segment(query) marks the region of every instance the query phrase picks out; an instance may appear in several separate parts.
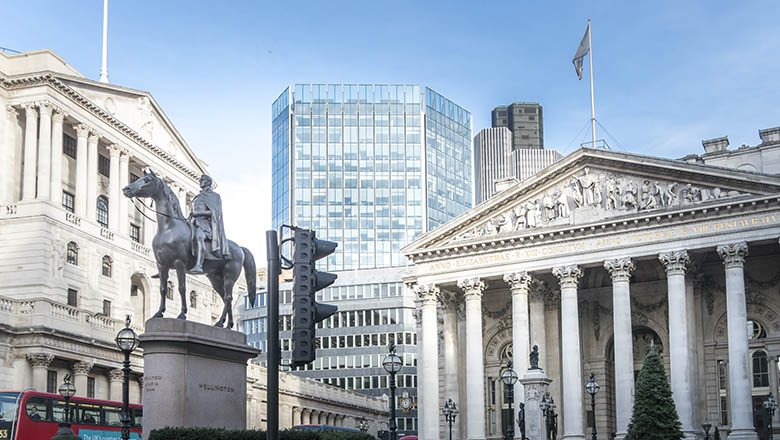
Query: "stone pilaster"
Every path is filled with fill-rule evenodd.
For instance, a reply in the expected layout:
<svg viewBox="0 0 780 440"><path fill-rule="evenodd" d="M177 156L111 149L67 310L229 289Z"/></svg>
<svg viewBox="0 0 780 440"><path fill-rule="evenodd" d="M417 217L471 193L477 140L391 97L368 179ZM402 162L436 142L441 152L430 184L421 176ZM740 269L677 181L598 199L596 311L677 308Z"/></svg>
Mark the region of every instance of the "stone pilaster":
<svg viewBox="0 0 780 440"><path fill-rule="evenodd" d="M76 181L75 210L77 215L83 218L87 216L87 165L88 161L87 158L88 154L87 149L89 129L85 124L77 124L75 128L77 135L76 170Z"/></svg>
<svg viewBox="0 0 780 440"><path fill-rule="evenodd" d="M752 376L749 366L749 349L746 331L747 319L744 274L744 268L745 258L748 253L748 246L746 241L717 246L717 252L724 262L726 284L729 369L729 393L731 416L731 432L728 436L729 440L739 439L754 440L758 438L753 425L751 385L750 381Z"/></svg>
<svg viewBox="0 0 780 440"><path fill-rule="evenodd" d="M561 291L561 346L562 352L561 357L563 368L562 374L563 400L567 405L563 414L564 430L563 439L584 439L583 408L583 389L580 338L579 329L578 294L577 290L579 281L583 273L579 266L573 265L553 268L552 273L559 280Z"/></svg>
<svg viewBox="0 0 780 440"><path fill-rule="evenodd" d="M513 368L520 374L528 369L529 363L528 356L530 351L529 342L529 326L528 303L529 292L532 282L532 277L527 271L504 274L503 280L509 285L512 297L512 318ZM523 384L519 381L514 385L513 394L513 420L516 420L520 405L524 400ZM519 439L519 430L515 429L515 431Z"/></svg>
<svg viewBox="0 0 780 440"><path fill-rule="evenodd" d="M692 394L689 371L693 367L688 350L688 319L690 315L687 311L688 302L686 298L685 272L690 261L687 251L682 250L663 253L659 254L659 259L666 269L669 310L670 354L670 371L673 396L684 434L686 438L694 438Z"/></svg>
<svg viewBox="0 0 780 440"><path fill-rule="evenodd" d="M94 364L83 361L78 361L72 365L73 383L76 388L76 396L87 397L87 378Z"/></svg>
<svg viewBox="0 0 780 440"><path fill-rule="evenodd" d="M108 372L109 380L109 399L113 401L122 401L123 372L121 369L113 369Z"/></svg>
<svg viewBox="0 0 780 440"><path fill-rule="evenodd" d="M38 127L38 112L34 103L28 103L23 105L26 122L24 130L24 151L23 156L24 158L22 188L22 200L33 200L36 196L37 167Z"/></svg>
<svg viewBox="0 0 780 440"><path fill-rule="evenodd" d="M43 353L30 353L25 356L32 367L32 388L40 392L47 392L47 371L54 358L54 355Z"/></svg>
<svg viewBox="0 0 780 440"><path fill-rule="evenodd" d="M457 296L453 292L443 291L440 294L440 299L443 305L443 325L444 365L444 401L451 398L459 408L461 407L460 394L460 374L458 366L458 355L459 351L458 334L458 323L457 310L459 305ZM453 438L460 438L460 431L459 426L456 422L452 427Z"/></svg>
<svg viewBox="0 0 780 440"><path fill-rule="evenodd" d="M119 229L119 208L121 201L119 174L119 167L120 147L115 144L108 146L110 163L109 174L109 228L115 232L121 232Z"/></svg>
<svg viewBox="0 0 780 440"><path fill-rule="evenodd" d="M6 106L7 110L3 135L4 139L0 144L0 175L7 176L13 176L18 174L21 163L16 154L16 134L18 123L18 111L12 106ZM5 178L0 183L0 203L11 203L17 201L17 187L15 179Z"/></svg>
<svg viewBox="0 0 780 440"><path fill-rule="evenodd" d="M89 133L87 145L87 154L86 197L87 218L92 221L96 221L96 207L98 192L98 144L99 136L94 133Z"/></svg>
<svg viewBox="0 0 780 440"><path fill-rule="evenodd" d="M65 115L62 111L56 110L52 116L51 151L51 165L50 188L50 197L52 201L56 206L60 206L62 202L62 169L63 151L62 147L63 143L63 122Z"/></svg>
<svg viewBox="0 0 780 440"><path fill-rule="evenodd" d="M537 346L540 354L539 361L539 368L546 369L546 359L548 355L546 344L545 299L547 292L543 283L538 280L534 280L531 284L528 297L529 309L529 332L530 340L529 347Z"/></svg>
<svg viewBox="0 0 780 440"><path fill-rule="evenodd" d="M129 184L129 152L125 149L121 149L120 152L119 175L119 184L120 192L118 201L119 208L118 212L119 216L118 231L124 236L129 236L129 206L130 200L125 197L121 193L121 189Z"/></svg>
<svg viewBox="0 0 780 440"><path fill-rule="evenodd" d="M52 133L52 107L50 103L42 102L39 106L40 119L39 124L38 159L37 193L36 198L42 200L50 200L51 176Z"/></svg>
<svg viewBox="0 0 780 440"><path fill-rule="evenodd" d="M630 292L630 276L635 267L630 257L604 261L604 267L610 272L613 286L613 317L614 339L616 416L617 430L617 439L622 440L627 434L633 408L634 392L634 368Z"/></svg>
<svg viewBox="0 0 780 440"><path fill-rule="evenodd" d="M438 352L438 331L437 304L440 291L436 285L416 285L414 290L419 299L421 311L422 352L420 358L422 365L417 379L420 383L418 419L420 423L420 438L425 439L438 439L439 424L438 409L439 383Z"/></svg>
<svg viewBox="0 0 780 440"><path fill-rule="evenodd" d="M482 313L482 296L487 284L478 278L460 279L457 284L465 292L466 326L466 351L468 355L466 361L467 423L468 429L467 435L469 440L482 440L486 439L485 420L484 361L483 356Z"/></svg>

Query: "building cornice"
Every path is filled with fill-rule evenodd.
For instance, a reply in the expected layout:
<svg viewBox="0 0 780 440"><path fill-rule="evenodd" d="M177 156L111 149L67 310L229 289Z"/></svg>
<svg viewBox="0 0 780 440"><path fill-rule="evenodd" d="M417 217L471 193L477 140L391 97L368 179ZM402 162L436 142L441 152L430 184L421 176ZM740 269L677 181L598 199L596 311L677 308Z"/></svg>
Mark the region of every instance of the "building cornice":
<svg viewBox="0 0 780 440"><path fill-rule="evenodd" d="M203 174L199 171L191 169L164 150L148 141L132 128L117 119L105 110L101 108L59 79L52 72L46 72L10 78L0 74L0 87L10 91L43 85L47 85L58 91L80 107L121 133L140 146L151 152L156 156L195 181Z"/></svg>

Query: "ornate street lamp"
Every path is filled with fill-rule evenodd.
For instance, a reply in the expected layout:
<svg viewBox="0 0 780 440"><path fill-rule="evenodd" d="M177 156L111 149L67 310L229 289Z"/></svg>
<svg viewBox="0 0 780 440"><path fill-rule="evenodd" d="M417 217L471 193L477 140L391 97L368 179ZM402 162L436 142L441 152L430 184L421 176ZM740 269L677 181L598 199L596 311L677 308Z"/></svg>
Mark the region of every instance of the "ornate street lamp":
<svg viewBox="0 0 780 440"><path fill-rule="evenodd" d="M395 395L396 387L395 376L401 369L403 365L402 361L395 351L395 345L391 344L389 347L389 353L383 360L382 364L384 368L390 375L390 379L389 384L391 396L390 397L390 415L389 426L390 436L389 440L397 440L397 428L395 418Z"/></svg>
<svg viewBox="0 0 780 440"><path fill-rule="evenodd" d="M547 440L556 440L557 434L557 426L555 410L556 408L554 401L549 392L547 392L542 398L539 405L543 413L545 420L545 424L547 436Z"/></svg>
<svg viewBox="0 0 780 440"><path fill-rule="evenodd" d="M70 398L74 396L76 392L75 386L70 382L71 376L69 374L64 377L63 382L58 388L58 392L65 400L65 421L58 424L58 430L56 433L57 436L62 435L68 435L73 436L75 435L71 429L71 415L69 403Z"/></svg>
<svg viewBox="0 0 780 440"><path fill-rule="evenodd" d="M600 385L596 382L594 373L591 373L589 382L587 383L585 387L587 391L591 396L592 420L592 440L597 440L596 422L595 411L595 396L600 389Z"/></svg>
<svg viewBox="0 0 780 440"><path fill-rule="evenodd" d="M705 436L704 440L710 440L709 432L712 426L712 425L708 423L704 423L703 422L702 427L705 432Z"/></svg>
<svg viewBox="0 0 780 440"><path fill-rule="evenodd" d="M449 440L452 440L452 426L456 419L458 412L456 404L452 399L448 399L444 406L441 413L445 416L445 420L448 424L449 428Z"/></svg>
<svg viewBox="0 0 780 440"><path fill-rule="evenodd" d="M361 418L358 422L357 426L361 433L367 433L368 431L369 424L367 420L365 418Z"/></svg>
<svg viewBox="0 0 780 440"><path fill-rule="evenodd" d="M509 406L510 414L513 414L513 410L512 405L514 398L513 392L515 383L518 381L518 376L516 372L512 367L512 360L507 360L507 366L502 373L501 379L508 388L509 399ZM511 440L514 433L514 423L510 422L507 426L507 430L505 434L506 440Z"/></svg>
<svg viewBox="0 0 780 440"><path fill-rule="evenodd" d="M773 437L773 433L772 420L774 413L778 406L778 403L771 392L762 405L766 411L767 415L767 423L768 435L770 439Z"/></svg>
<svg viewBox="0 0 780 440"><path fill-rule="evenodd" d="M139 341L138 337L135 331L130 328L130 316L127 315L125 328L121 329L116 336L115 341L117 345L124 355L123 370L123 404L121 418L121 436L122 440L129 440L130 436L130 424L129 393L129 379L131 371L130 366L130 354L137 348Z"/></svg>

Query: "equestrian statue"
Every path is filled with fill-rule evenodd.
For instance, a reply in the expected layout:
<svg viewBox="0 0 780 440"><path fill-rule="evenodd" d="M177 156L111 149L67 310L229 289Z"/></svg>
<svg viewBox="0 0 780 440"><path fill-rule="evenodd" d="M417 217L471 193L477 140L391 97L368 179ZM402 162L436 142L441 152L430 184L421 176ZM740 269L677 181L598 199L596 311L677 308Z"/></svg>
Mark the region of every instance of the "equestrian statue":
<svg viewBox="0 0 780 440"><path fill-rule="evenodd" d="M193 199L192 208L189 218L184 218L178 198L163 180L149 171L122 190L127 198L151 198L154 203L154 210L156 214L157 232L152 241L152 249L156 260L160 282L160 306L153 318L162 318L165 311L169 271L175 268L181 300L181 311L177 318L186 319L187 308L186 293L186 274L205 274L213 287L223 300L224 306L222 314L215 326L222 327L227 317L227 328L233 327L232 303L232 290L243 268L246 280L249 300L254 304L256 297L256 268L254 258L249 250L226 239L223 220L221 198L212 188L212 179L205 174L200 177L201 192Z"/></svg>

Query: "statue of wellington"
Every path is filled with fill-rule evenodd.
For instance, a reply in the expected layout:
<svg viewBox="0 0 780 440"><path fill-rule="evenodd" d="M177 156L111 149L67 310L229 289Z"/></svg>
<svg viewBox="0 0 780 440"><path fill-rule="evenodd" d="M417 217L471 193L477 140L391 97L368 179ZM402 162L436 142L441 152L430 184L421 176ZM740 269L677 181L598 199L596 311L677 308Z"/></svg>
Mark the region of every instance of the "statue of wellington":
<svg viewBox="0 0 780 440"><path fill-rule="evenodd" d="M200 178L201 193L192 200L192 210L190 214L190 220L194 226L195 251L196 261L195 266L190 269L190 274L203 274L203 262L205 258L217 260L228 258L230 254L224 228L221 198L212 188L212 180L209 176L204 174ZM208 239L209 247L205 247Z"/></svg>

